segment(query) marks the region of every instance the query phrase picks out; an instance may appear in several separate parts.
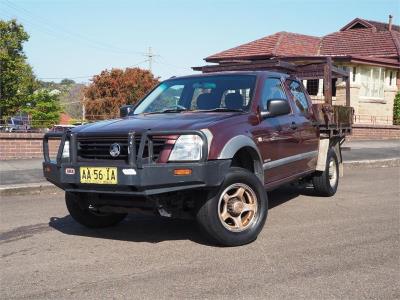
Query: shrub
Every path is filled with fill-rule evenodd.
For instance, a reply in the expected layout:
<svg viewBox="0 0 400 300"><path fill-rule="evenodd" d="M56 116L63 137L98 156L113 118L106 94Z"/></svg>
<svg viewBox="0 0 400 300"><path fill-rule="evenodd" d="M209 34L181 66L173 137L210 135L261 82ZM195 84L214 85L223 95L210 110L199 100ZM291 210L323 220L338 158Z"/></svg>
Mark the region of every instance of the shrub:
<svg viewBox="0 0 400 300"><path fill-rule="evenodd" d="M30 114L32 118L32 127L37 128L43 128L50 127L59 122L60 117L60 113L62 109L59 103L58 96L59 95L53 94L46 90L40 90L42 91L37 91L28 97L29 103L29 107L23 110Z"/></svg>
<svg viewBox="0 0 400 300"><path fill-rule="evenodd" d="M393 124L396 125L400 125L400 93L399 91L395 97L394 101L393 114Z"/></svg>

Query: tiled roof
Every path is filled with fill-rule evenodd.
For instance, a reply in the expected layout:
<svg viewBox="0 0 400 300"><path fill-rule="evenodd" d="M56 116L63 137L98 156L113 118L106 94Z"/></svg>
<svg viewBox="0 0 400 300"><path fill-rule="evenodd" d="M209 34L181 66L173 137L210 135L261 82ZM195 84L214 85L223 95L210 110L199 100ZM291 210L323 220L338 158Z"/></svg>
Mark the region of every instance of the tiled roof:
<svg viewBox="0 0 400 300"><path fill-rule="evenodd" d="M383 65L399 65L399 63L398 59L394 58L390 58L372 57L368 56L370 57L355 55L351 55L353 56L345 56L351 58L352 61L361 62L377 63ZM336 56L336 58L339 58L343 56L341 56Z"/></svg>
<svg viewBox="0 0 400 300"><path fill-rule="evenodd" d="M266 57L279 56L310 55L308 54L317 52L321 38L305 35L287 32L279 32L274 34L234 48L215 54L206 58L206 61L214 61L234 59L250 59Z"/></svg>
<svg viewBox="0 0 400 300"><path fill-rule="evenodd" d="M375 21L367 20L367 22L371 24L379 31L388 31L389 27L388 23L386 23ZM395 31L400 32L400 26L392 24L392 31Z"/></svg>
<svg viewBox="0 0 400 300"><path fill-rule="evenodd" d="M396 25L392 25L392 30L388 31L385 23L365 20L357 18L349 23L339 31L325 36L321 38L312 36L286 32L279 32L240 46L223 51L208 57L205 60L209 62L214 62L239 59L260 59L281 56L293 56L336 55L350 55L370 57L395 58L400 59L400 27Z"/></svg>
<svg viewBox="0 0 400 300"><path fill-rule="evenodd" d="M324 36L321 41L320 54L325 55L358 55L363 56L386 57L394 57L399 56L399 50L396 46L395 40L399 38L399 32L383 31L377 31L372 28L360 28L358 29L351 29L337 32Z"/></svg>

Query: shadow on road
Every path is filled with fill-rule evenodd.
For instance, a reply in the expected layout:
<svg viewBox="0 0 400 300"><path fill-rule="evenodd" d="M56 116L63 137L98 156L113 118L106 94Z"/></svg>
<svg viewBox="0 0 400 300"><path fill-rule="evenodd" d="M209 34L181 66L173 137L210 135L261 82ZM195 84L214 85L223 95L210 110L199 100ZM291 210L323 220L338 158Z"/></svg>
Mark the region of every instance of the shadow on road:
<svg viewBox="0 0 400 300"><path fill-rule="evenodd" d="M53 217L50 219L49 226L65 234L99 238L135 242L141 242L156 243L169 240L191 240L197 243L208 245L211 244L204 239L197 228L195 222L186 220L170 219L154 216L148 216L137 214L129 214L122 222L115 226L107 228L95 229L86 228L74 221L70 215L62 217Z"/></svg>
<svg viewBox="0 0 400 300"><path fill-rule="evenodd" d="M73 220L70 215L62 217L52 217L49 222L49 226L65 234L98 238L136 242L141 242L156 243L169 240L190 240L197 243L205 245L212 245L201 234L194 221L171 219L154 216L148 216L136 214L129 214L125 220L119 224L110 228L94 229L90 229L82 226ZM269 193L269 208L272 209L289 201L298 197L300 193L304 194L304 191L291 187L287 187Z"/></svg>

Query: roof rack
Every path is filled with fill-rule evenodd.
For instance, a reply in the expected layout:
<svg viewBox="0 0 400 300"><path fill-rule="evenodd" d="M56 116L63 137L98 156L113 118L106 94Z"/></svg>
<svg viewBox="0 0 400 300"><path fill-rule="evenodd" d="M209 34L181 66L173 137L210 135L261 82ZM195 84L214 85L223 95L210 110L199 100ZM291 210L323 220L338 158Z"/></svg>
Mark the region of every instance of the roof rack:
<svg viewBox="0 0 400 300"><path fill-rule="evenodd" d="M349 72L345 70L340 69L332 64L332 57L328 56L298 56L296 57L274 58L266 60L238 60L222 61L218 64L201 66L192 68L193 70L208 73L228 71L263 71L261 70L284 72L297 77L302 80L319 79L324 79L324 94L326 103L332 104L332 78L342 78L346 83L346 106L350 106L350 91Z"/></svg>
<svg viewBox="0 0 400 300"><path fill-rule="evenodd" d="M201 71L204 73L208 73L226 71L244 71L267 70L288 71L292 72L296 71L296 65L292 63L281 60L272 59L270 60L263 60L249 61L245 60L241 61L240 60L232 61L224 61L217 65L209 65L197 67L191 68L196 71Z"/></svg>

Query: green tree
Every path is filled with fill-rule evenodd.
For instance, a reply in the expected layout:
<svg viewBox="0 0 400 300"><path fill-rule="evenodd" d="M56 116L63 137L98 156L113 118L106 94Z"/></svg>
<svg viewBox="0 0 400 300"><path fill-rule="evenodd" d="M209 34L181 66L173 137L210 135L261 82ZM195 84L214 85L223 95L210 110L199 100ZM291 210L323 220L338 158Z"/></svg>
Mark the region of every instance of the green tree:
<svg viewBox="0 0 400 300"><path fill-rule="evenodd" d="M398 93L397 93L394 100L393 115L393 124L396 125L400 125L400 92Z"/></svg>
<svg viewBox="0 0 400 300"><path fill-rule="evenodd" d="M13 114L26 107L27 99L37 87L37 83L31 67L26 61L26 57L23 51L23 43L29 39L29 35L24 30L23 26L18 24L16 20L6 21L0 19L0 117Z"/></svg>
<svg viewBox="0 0 400 300"><path fill-rule="evenodd" d="M32 119L32 126L38 128L49 127L59 122L60 117L61 107L59 102L58 95L52 93L46 90L42 90L36 92L28 97L27 108L23 109L23 110L31 115Z"/></svg>
<svg viewBox="0 0 400 300"><path fill-rule="evenodd" d="M75 81L74 80L65 78L66 79L61 80L60 84L63 85L70 85L75 84Z"/></svg>

